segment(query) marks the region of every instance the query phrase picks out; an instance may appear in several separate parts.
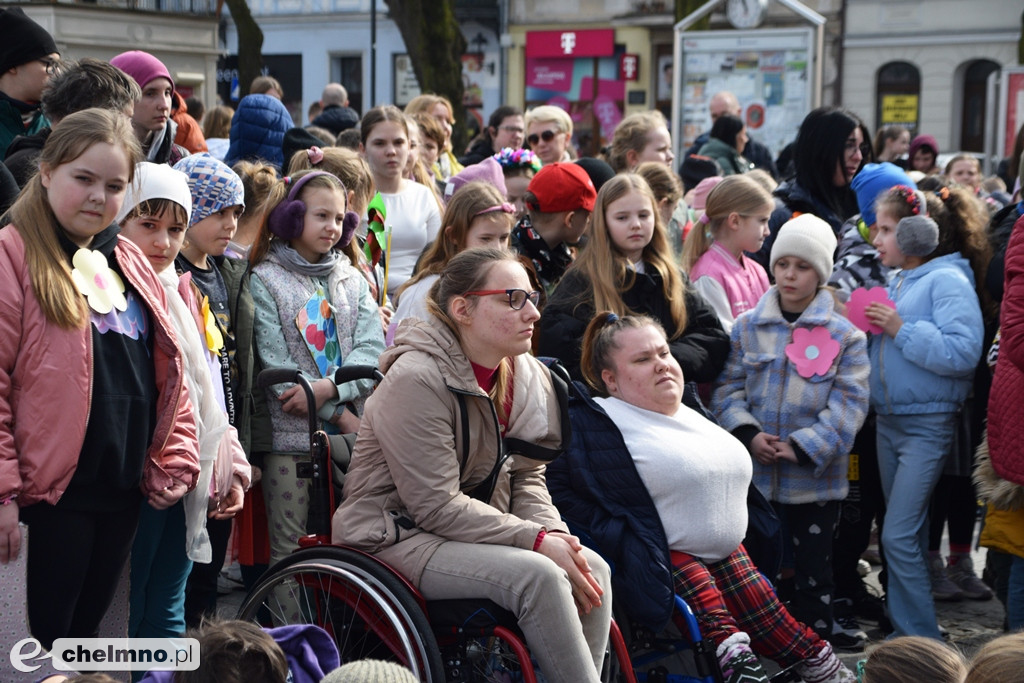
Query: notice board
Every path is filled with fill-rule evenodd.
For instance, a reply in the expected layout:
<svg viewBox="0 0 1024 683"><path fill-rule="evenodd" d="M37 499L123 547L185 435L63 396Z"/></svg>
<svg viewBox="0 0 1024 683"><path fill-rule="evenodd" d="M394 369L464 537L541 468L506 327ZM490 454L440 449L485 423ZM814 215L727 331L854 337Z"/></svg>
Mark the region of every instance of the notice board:
<svg viewBox="0 0 1024 683"><path fill-rule="evenodd" d="M731 91L738 97L749 136L768 146L775 156L794 139L800 124L815 100L814 33L812 28L743 30L741 31L690 31L679 34L673 105L673 136L679 157L696 137L712 128L708 107L711 96L720 91Z"/></svg>

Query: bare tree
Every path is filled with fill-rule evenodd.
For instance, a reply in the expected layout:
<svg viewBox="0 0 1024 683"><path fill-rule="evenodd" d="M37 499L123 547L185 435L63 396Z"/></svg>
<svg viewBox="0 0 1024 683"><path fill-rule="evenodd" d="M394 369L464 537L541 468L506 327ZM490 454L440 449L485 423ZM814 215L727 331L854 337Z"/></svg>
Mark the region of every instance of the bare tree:
<svg viewBox="0 0 1024 683"><path fill-rule="evenodd" d="M246 0L219 0L227 5L238 34L238 77L240 93L240 97L247 95L252 82L261 72L263 64L262 55L263 33L251 12ZM220 14L220 7L218 7L218 17Z"/></svg>
<svg viewBox="0 0 1024 683"><path fill-rule="evenodd" d="M462 57L468 47L455 18L455 0L385 0L392 19L398 27L402 36L421 90L445 96L451 101L457 115L461 114L464 88L462 77ZM453 133L453 144L455 149L461 149L465 142L465 126L461 121Z"/></svg>

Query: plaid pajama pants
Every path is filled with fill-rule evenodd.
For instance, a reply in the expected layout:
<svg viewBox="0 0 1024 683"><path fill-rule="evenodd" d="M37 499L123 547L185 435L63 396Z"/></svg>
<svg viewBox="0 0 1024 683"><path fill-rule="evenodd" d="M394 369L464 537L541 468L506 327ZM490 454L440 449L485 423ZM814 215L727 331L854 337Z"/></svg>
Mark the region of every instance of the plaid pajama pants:
<svg viewBox="0 0 1024 683"><path fill-rule="evenodd" d="M758 655L770 658L786 668L818 653L823 644L815 632L792 617L778 599L769 581L760 573L741 544L737 550L723 560L708 562L681 552L671 551L675 592L689 604L699 623L703 636L718 646L734 633L746 632L751 640L751 647Z"/></svg>

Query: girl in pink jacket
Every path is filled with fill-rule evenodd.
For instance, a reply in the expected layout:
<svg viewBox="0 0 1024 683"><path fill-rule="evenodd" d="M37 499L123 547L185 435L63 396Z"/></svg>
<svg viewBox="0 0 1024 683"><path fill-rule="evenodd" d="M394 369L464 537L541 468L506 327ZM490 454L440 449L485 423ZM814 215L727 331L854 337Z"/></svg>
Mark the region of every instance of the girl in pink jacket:
<svg viewBox="0 0 1024 683"><path fill-rule="evenodd" d="M32 537L27 559L27 603L32 635L48 650L57 637L95 638L128 556L143 499L156 509L170 508L195 484L199 469L195 425L183 375L181 351L167 315L164 291L139 249L120 237L114 220L141 154L128 120L119 113L93 108L67 116L53 131L40 155L40 172L32 179L10 211L12 223L0 232L0 563L17 558L24 538L18 521L27 525Z"/></svg>
<svg viewBox="0 0 1024 683"><path fill-rule="evenodd" d="M734 175L724 179L713 188L707 197L705 211L686 240L682 256L683 268L689 275L695 289L703 295L715 310L726 333L730 332L735 320L740 314L753 309L770 286L764 267L743 253L758 251L768 233L768 220L774 207L771 196L758 183L743 175Z"/></svg>

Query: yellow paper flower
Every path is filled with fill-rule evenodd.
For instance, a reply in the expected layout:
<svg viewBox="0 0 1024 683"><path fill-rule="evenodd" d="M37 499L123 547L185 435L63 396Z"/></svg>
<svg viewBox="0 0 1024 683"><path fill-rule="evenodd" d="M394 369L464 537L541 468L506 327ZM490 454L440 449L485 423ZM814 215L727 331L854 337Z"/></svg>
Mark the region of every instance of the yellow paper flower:
<svg viewBox="0 0 1024 683"><path fill-rule="evenodd" d="M106 257L99 251L80 248L74 255L72 261L74 268L72 272L73 282L82 295L86 297L90 307L99 314L105 315L115 308L119 311L124 311L129 307L124 295L125 287L119 275L110 269Z"/></svg>
<svg viewBox="0 0 1024 683"><path fill-rule="evenodd" d="M203 318L206 341L209 350L214 353L219 353L220 349L224 346L224 340L216 321L215 315L211 312L208 296L204 296L201 308L201 313Z"/></svg>

